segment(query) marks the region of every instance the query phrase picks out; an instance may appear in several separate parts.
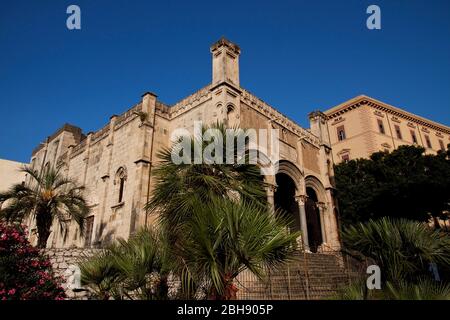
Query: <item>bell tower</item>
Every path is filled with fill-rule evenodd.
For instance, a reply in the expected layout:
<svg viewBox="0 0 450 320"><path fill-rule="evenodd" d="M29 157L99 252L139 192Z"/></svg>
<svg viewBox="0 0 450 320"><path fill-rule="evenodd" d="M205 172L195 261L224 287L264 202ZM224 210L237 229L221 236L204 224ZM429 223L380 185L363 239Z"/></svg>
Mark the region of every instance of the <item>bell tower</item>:
<svg viewBox="0 0 450 320"><path fill-rule="evenodd" d="M239 46L224 38L222 38L211 46L212 60L212 87L224 82L227 82L239 88L239 60L240 50Z"/></svg>

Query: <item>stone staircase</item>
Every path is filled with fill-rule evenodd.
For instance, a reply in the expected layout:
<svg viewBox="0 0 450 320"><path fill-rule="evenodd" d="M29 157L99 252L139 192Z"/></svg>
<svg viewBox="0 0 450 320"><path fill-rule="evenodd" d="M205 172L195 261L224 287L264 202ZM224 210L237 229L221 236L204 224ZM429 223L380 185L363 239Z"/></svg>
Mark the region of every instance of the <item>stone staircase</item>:
<svg viewBox="0 0 450 320"><path fill-rule="evenodd" d="M249 272L242 273L238 278L237 284L239 289L238 294L238 299L259 299L288 300L311 299L325 299L330 297L337 291L340 286L346 286L351 278L358 274L353 270L346 269L346 264L341 254L307 253L298 253L292 261L278 270L274 271L263 281L259 280Z"/></svg>

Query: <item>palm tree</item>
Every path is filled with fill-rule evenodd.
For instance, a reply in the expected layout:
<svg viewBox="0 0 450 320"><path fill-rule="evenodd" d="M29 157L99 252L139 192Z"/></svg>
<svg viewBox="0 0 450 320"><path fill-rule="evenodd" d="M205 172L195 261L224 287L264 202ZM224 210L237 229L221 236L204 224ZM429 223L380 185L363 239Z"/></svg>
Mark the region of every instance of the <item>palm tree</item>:
<svg viewBox="0 0 450 320"><path fill-rule="evenodd" d="M9 190L0 194L0 204L3 203L5 207L0 210L0 218L9 221L23 221L23 219L31 215L35 218L38 235L38 248L45 248L50 232L51 225L54 219L57 218L61 226L65 227L67 221L74 219L79 226L80 233L84 230L84 218L89 214L90 210L82 193L83 187L78 186L71 179L63 177L59 170L52 167L49 167L40 172L28 167L25 167L21 170L31 178L28 184L16 184Z"/></svg>
<svg viewBox="0 0 450 320"><path fill-rule="evenodd" d="M347 227L342 234L347 253L354 254L368 258L376 263L380 268L383 279L381 290L367 290L365 277L348 286L341 288L334 298L345 300L421 300L450 299L450 286L444 282L438 282L433 280L428 270L430 263L434 263L440 267L440 271L445 271L450 263L450 238L448 234L439 230L435 230L424 223L405 219L394 219L386 217L378 220L372 220Z"/></svg>
<svg viewBox="0 0 450 320"><path fill-rule="evenodd" d="M272 214L267 206L263 179L257 166L247 163L239 164L237 160L241 154L236 148L238 139L244 139L245 132L236 129L226 132L224 126L218 124L212 127L221 136L231 135L234 144L233 155L235 160L233 164L225 163L177 164L172 161L172 154L177 151L175 146L160 153L161 163L153 172L156 182L152 198L146 207L151 212L159 213L160 223L158 231L145 230L127 241L120 240L108 250L108 254L95 257L81 264L82 276L83 281L93 287L100 297L136 298L143 299L168 298L168 275L174 275L181 283L179 296L186 299L205 297L212 299L232 299L236 297L235 278L243 271L247 269L258 277L263 278L268 270L275 268L290 259L291 255L296 250L298 233L288 233L287 222L280 213ZM192 152L188 155L192 161L197 156L194 141L190 141ZM196 137L198 143L205 147L205 143ZM243 153L244 160L248 160L248 153ZM203 127L203 133L209 128Z"/></svg>
<svg viewBox="0 0 450 320"><path fill-rule="evenodd" d="M418 280L413 282L402 280L395 283L388 281L385 284L380 290L368 290L367 288L365 278L357 281L348 286L340 288L336 294L330 299L337 300L450 300L450 286L448 283L433 281L435 280L424 278L419 278Z"/></svg>
<svg viewBox="0 0 450 320"><path fill-rule="evenodd" d="M154 170L155 186L151 200L147 203L146 208L150 212L159 213L160 226L169 239L169 246L173 260L173 271L181 280L183 298L198 298L202 289L206 290L206 296L210 298L229 299L235 296L233 281L242 270L248 269L259 277L263 277L266 270L285 261L295 249L297 234L288 234L286 230L287 221L281 218L281 214L270 216L266 199L265 184L259 168L249 162L250 156L248 150L238 150L239 141L248 142L245 131L237 128L228 129L223 125L218 123L209 127L203 127L200 136L180 138L179 143L188 138L191 153L184 155L187 163L176 163L173 159L174 154L181 156L178 144L163 150L159 155L161 161L158 167ZM221 149L226 151L222 155L213 153L214 158L220 161L195 163L195 159L201 158L203 152L210 144L202 139L209 128L215 132L211 135L223 144ZM232 148L225 143L232 141ZM195 144L202 147L195 149Z"/></svg>
<svg viewBox="0 0 450 320"><path fill-rule="evenodd" d="M215 197L226 197L231 199L240 198L244 202L256 203L262 206L267 206L266 200L265 185L259 169L255 164L249 164L248 152L241 155L241 151L237 149L238 141L245 140L245 132L240 129L227 130L223 124L216 124L209 127L202 127L202 136L190 138L191 148L191 153L188 157L192 163L185 163L177 164L173 162L172 155L178 153L176 144L170 148L163 149L159 154L161 161L157 168L153 171L155 186L151 199L146 205L146 209L150 212L160 212L160 219L163 226L171 229L172 233L176 238L177 226L188 220L195 203L200 199L200 203L208 203ZM208 164L203 162L199 164L194 163L195 158L201 156L193 145L197 143L202 147L200 153L207 147L208 143L202 140L203 134L209 129L216 130L216 134L222 136L223 150L227 149L225 136L229 135L234 147L230 153L234 160L233 164L227 164L225 151L222 158L222 163L216 163ZM237 163L240 156L245 159L245 163Z"/></svg>
<svg viewBox="0 0 450 320"><path fill-rule="evenodd" d="M241 201L232 201L222 198L218 198L207 204L198 204L194 209L190 221L181 227L182 244L177 251L182 259L185 271L189 273L194 283L205 289L208 298L224 300L235 299L237 289L234 284L235 279L243 270L248 270L262 280L268 271L276 268L290 260L297 246L296 239L299 235L298 233L289 233L287 228L288 222L281 215L273 214L267 209L252 203Z"/></svg>
<svg viewBox="0 0 450 320"><path fill-rule="evenodd" d="M123 239L119 239L116 243L93 257L84 257L79 264L81 272L81 280L83 285L87 285L99 299L108 299L112 297L116 299L138 299L145 300L160 299L168 299L168 279L171 268L171 262L163 235L158 231L148 229L144 229L139 231L127 241Z"/></svg>
<svg viewBox="0 0 450 320"><path fill-rule="evenodd" d="M450 300L450 284L436 281L429 279L421 278L414 283L403 281L396 284L389 282L386 283L386 289L382 291L384 299L395 300Z"/></svg>
<svg viewBox="0 0 450 320"><path fill-rule="evenodd" d="M93 256L83 256L78 264L81 272L81 284L87 286L96 298L103 300L107 300L111 297L116 299L120 299L121 295L118 285L117 279L119 278L119 271L115 268L113 256L110 251L104 250Z"/></svg>
<svg viewBox="0 0 450 320"><path fill-rule="evenodd" d="M403 280L414 280L419 275L426 273L430 263L435 263L442 268L447 268L450 263L450 237L444 232L432 229L424 223L403 219L396 220L387 217L377 220L370 220L365 223L360 223L351 226L344 230L342 234L345 246L347 249L355 251L366 257L373 259L379 266L386 280L394 283Z"/></svg>

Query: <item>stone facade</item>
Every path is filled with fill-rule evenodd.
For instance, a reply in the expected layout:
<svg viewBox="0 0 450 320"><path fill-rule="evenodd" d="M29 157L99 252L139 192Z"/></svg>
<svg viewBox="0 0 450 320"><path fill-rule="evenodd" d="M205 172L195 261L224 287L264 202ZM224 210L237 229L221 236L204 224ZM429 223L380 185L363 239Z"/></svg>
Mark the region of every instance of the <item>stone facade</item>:
<svg viewBox="0 0 450 320"><path fill-rule="evenodd" d="M74 248L66 249L60 248L58 249L54 248L52 249L47 249L43 252L49 259L54 273L61 281L61 285L65 291L68 298L71 299L86 299L89 297L90 293L86 287L85 290L73 290L68 287L69 275L70 267L74 267L78 268L78 264L81 259L94 255L100 251L100 249L78 248Z"/></svg>
<svg viewBox="0 0 450 320"><path fill-rule="evenodd" d="M25 181L25 174L19 170L26 164L19 162L2 159L0 159L0 192L7 191L12 185L21 183L21 182Z"/></svg>
<svg viewBox="0 0 450 320"><path fill-rule="evenodd" d="M450 127L434 122L372 98L365 96L359 96L324 112L327 117L327 125L330 136L334 162L338 163L344 160L360 158L367 158L374 152L387 150L392 151L402 145L416 145L424 147L427 153L432 154L447 147L450 142Z"/></svg>
<svg viewBox="0 0 450 320"><path fill-rule="evenodd" d="M211 46L212 60L212 83L171 106L162 103L154 93L146 92L135 105L123 114L111 116L109 123L99 130L85 135L75 126L65 125L32 152L31 164L36 170L47 166L58 166L68 176L86 187L86 195L92 210L92 216L87 220L86 235L80 236L75 222L63 231L55 221L47 246L56 248L73 247L100 247L119 237L127 238L142 226L154 224L156 217L147 215L143 207L152 195L152 168L158 165L158 152L164 147L169 147L171 134L175 129L184 128L192 132L194 127L194 121L201 121L205 124L219 122L243 128L264 129L280 129L280 148L279 175L264 177L270 186L267 191L268 200L274 206L280 206L291 212L297 223L295 227L303 231L303 243L307 249L324 251L339 248L337 217L331 181L333 175L331 149L326 123L326 115L317 111L310 115L311 128L306 130L239 85L239 62L240 48L226 39L222 39ZM31 232L30 238L34 237L33 221L29 221Z"/></svg>

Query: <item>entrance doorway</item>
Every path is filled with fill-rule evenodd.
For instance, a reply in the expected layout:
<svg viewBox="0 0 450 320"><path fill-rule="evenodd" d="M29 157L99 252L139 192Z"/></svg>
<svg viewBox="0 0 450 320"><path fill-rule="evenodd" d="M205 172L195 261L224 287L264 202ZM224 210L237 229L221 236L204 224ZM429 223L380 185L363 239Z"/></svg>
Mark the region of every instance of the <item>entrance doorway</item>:
<svg viewBox="0 0 450 320"><path fill-rule="evenodd" d="M290 221L289 228L292 232L300 231L300 221L298 204L295 200L296 189L296 185L293 179L288 175L284 173L277 173L276 176L276 180L277 188L275 192L274 197L275 209L281 209L283 213L288 219Z"/></svg>
<svg viewBox="0 0 450 320"><path fill-rule="evenodd" d="M307 186L306 191L307 195L307 199L305 205L308 235L309 247L312 252L317 252L318 247L323 243L323 236L321 230L321 221L320 212L317 206L318 200L317 194L313 188Z"/></svg>

